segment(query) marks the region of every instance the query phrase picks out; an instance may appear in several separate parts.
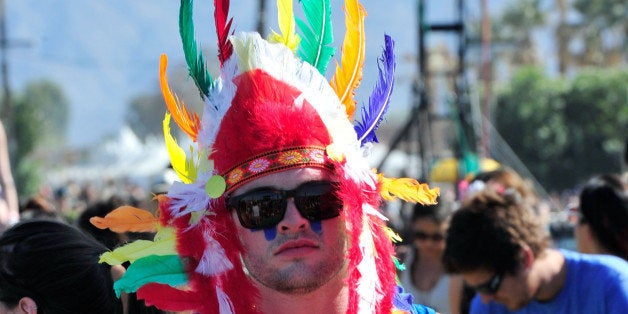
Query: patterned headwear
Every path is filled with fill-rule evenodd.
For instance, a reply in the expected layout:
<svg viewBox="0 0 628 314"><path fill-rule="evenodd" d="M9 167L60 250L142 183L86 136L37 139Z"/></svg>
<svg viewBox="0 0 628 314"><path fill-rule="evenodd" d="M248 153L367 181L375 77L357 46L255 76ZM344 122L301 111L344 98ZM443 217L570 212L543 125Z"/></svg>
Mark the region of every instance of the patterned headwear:
<svg viewBox="0 0 628 314"><path fill-rule="evenodd" d="M119 232L157 230L154 241L137 241L103 255L101 261L113 264L132 262L126 273L115 285L116 292L134 292L148 304L172 311L192 310L199 313L256 313L257 291L245 271L240 258L243 249L237 237L235 223L225 205L225 196L238 187L258 177L295 168L314 167L329 169L339 180L339 195L345 204L343 213L348 235L348 313L391 313L396 288L394 251L392 241L398 237L385 225L386 218L379 212L380 200L397 198L427 204L435 203L438 191L409 178L387 178L371 169L365 157L372 142L377 142L375 131L387 108L392 89L395 65L392 39L386 35L380 64L379 79L359 122L352 123L355 109L354 91L360 83L365 49L364 8L355 0L345 0L346 34L342 48L342 55L330 82L323 77L333 54L329 0L301 0L306 21L295 21L291 1L278 0L280 33L273 33L267 41L255 33L233 33L228 15L229 0L214 1L221 76L214 80L207 71L203 55L197 51L192 20L192 0L181 0L180 30L189 71L205 102L202 119L187 109L169 89L166 76L166 56L161 57L160 82L169 112L164 119L164 134L173 167L182 181L174 184L166 195L158 198L162 214L157 217L146 211L123 206L104 218L93 217L92 224ZM170 134L170 116L199 145L185 153ZM302 36L296 35L296 23Z"/></svg>

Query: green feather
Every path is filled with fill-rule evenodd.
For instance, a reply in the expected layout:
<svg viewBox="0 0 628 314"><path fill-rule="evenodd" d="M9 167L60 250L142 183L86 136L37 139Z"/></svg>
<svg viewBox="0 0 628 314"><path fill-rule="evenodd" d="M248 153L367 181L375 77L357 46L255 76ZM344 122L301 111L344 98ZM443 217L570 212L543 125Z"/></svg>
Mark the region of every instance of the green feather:
<svg viewBox="0 0 628 314"><path fill-rule="evenodd" d="M159 256L155 255L151 255L146 257L138 259L133 263L129 267L123 276L119 280L114 283L114 291L119 298L121 292L134 292L142 286L148 283L158 283L167 284L173 287L183 285L187 283L187 277L178 255Z"/></svg>
<svg viewBox="0 0 628 314"><path fill-rule="evenodd" d="M193 12L193 0L181 0L181 3L179 17L179 29L184 51L186 62L188 66L189 75L192 77L201 94L202 99L203 98L209 95L209 89L213 82L212 78L207 69L205 61L202 52L198 51L194 35Z"/></svg>
<svg viewBox="0 0 628 314"><path fill-rule="evenodd" d="M301 44L298 51L299 57L317 68L322 75L325 75L326 70L329 63L335 52L335 48L331 47L333 40L333 35L331 19L331 5L329 0L300 0L307 22L307 23L300 19L296 21L302 36Z"/></svg>

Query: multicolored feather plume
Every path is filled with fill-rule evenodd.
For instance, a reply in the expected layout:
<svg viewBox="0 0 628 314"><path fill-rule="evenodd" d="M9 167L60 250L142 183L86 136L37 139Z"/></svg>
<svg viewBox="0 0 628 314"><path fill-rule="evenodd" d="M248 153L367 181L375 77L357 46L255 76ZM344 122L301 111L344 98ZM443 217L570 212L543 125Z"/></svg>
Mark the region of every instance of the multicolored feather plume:
<svg viewBox="0 0 628 314"><path fill-rule="evenodd" d="M218 41L218 56L220 63L221 68L224 63L231 55L233 51L232 45L228 39L228 36L234 33L231 31L231 27L233 19L231 18L227 21L229 10L230 0L214 0L214 4L215 10L214 14L216 30Z"/></svg>
<svg viewBox="0 0 628 314"><path fill-rule="evenodd" d="M293 8L292 4L292 0L277 0L278 16L278 22L281 34L274 31L271 34L268 39L271 42L282 43L293 51L296 51L300 41L300 37L296 33L296 28Z"/></svg>
<svg viewBox="0 0 628 314"><path fill-rule="evenodd" d="M193 0L181 0L179 19L179 29L186 61L188 68L189 74L193 79L201 94L201 98L206 98L209 94L210 87L213 83L213 80L207 69L205 60L202 54L199 50L195 40L193 18Z"/></svg>
<svg viewBox="0 0 628 314"><path fill-rule="evenodd" d="M318 71L324 76L328 65L335 52L335 48L330 46L333 41L333 34L331 18L331 5L330 0L302 0L301 3L307 22L297 18L296 22L302 34L302 40L298 52L298 56L302 59L318 69Z"/></svg>
<svg viewBox="0 0 628 314"><path fill-rule="evenodd" d="M390 97L392 93L394 82L395 62L394 49L394 42L390 36L385 35L385 47L382 56L379 60L381 64L378 61L379 78L369 98L369 103L368 108L362 107L362 121L357 123L354 128L362 145L368 142L378 142L375 132L383 118L389 106Z"/></svg>
<svg viewBox="0 0 628 314"><path fill-rule="evenodd" d="M167 64L167 56L163 53L160 58L160 84L163 96L168 110L171 114L178 126L196 142L198 132L200 125L200 120L197 113L189 114L184 104L178 100L177 96L172 94L168 85L166 72Z"/></svg>
<svg viewBox="0 0 628 314"><path fill-rule="evenodd" d="M362 5L356 0L345 0L346 32L342 48L341 64L336 64L335 74L330 83L343 105L345 106L347 115L350 121L353 121L356 104L354 97L355 90L359 85L361 81L365 54L365 38L364 19L366 16L366 12Z"/></svg>

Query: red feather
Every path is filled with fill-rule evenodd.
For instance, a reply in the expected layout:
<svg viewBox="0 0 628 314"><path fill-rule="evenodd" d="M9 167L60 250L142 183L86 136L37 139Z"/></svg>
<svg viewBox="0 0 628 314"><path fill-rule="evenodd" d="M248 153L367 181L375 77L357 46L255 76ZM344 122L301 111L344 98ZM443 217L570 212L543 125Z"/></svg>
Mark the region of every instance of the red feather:
<svg viewBox="0 0 628 314"><path fill-rule="evenodd" d="M137 291L137 298L144 300L147 306L155 306L162 310L173 311L184 311L201 307L201 302L194 292L190 291L185 291L174 288L164 284L151 283L141 287Z"/></svg>
<svg viewBox="0 0 628 314"><path fill-rule="evenodd" d="M231 42L228 40L228 36L234 33L231 31L231 27L233 19L231 18L227 20L229 12L230 0L214 0L215 11L214 14L216 29L218 40L218 48L219 52L218 55L221 67L227 59L231 56L233 49Z"/></svg>

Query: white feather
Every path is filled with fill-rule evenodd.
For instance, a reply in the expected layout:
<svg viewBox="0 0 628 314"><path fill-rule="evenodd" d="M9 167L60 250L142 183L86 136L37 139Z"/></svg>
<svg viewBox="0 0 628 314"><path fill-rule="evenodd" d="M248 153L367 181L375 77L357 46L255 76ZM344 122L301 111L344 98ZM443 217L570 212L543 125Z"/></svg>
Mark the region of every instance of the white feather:
<svg viewBox="0 0 628 314"><path fill-rule="evenodd" d="M372 313L375 306L383 297L375 261L375 251L374 242L372 236L372 232L369 226L369 216L365 213L363 213L363 227L359 238L360 238L359 244L362 255L362 259L357 268L361 275L357 283L357 293L359 297L358 308L358 313Z"/></svg>
<svg viewBox="0 0 628 314"><path fill-rule="evenodd" d="M205 189L206 182L211 175L211 173L206 173L199 175L196 181L190 184L186 184L181 182L175 182L170 189L167 195L170 200L170 209L176 219L177 218L192 212L197 212L206 210L211 199Z"/></svg>
<svg viewBox="0 0 628 314"><path fill-rule="evenodd" d="M237 59L231 56L223 65L221 72L221 77L216 80L210 91L205 103L203 114L201 121L201 129L197 138L200 148L210 149L214 142L222 120L230 107L236 91L236 87L232 80L238 73Z"/></svg>
<svg viewBox="0 0 628 314"><path fill-rule="evenodd" d="M233 265L227 257L224 248L209 234L212 232L204 232L205 248L203 254L195 271L196 272L208 276L212 276L220 274L233 268Z"/></svg>
<svg viewBox="0 0 628 314"><path fill-rule="evenodd" d="M218 300L219 306L219 314L233 314L234 312L233 306L228 296L220 287L216 287L216 292Z"/></svg>

